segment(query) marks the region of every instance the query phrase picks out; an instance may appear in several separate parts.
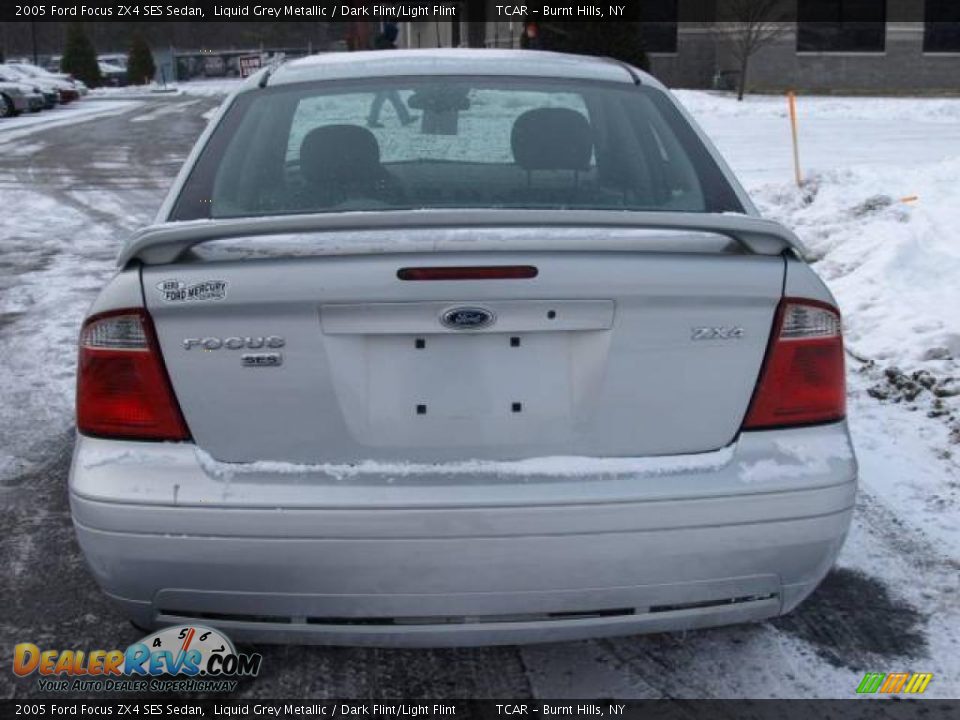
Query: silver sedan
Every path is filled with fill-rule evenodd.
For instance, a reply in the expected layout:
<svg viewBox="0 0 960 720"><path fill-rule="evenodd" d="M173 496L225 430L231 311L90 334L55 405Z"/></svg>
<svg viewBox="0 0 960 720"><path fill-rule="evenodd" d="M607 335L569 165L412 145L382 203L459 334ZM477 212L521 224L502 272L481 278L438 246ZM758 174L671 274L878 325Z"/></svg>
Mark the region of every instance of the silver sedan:
<svg viewBox="0 0 960 720"><path fill-rule="evenodd" d="M16 116L23 112L35 112L43 109L45 102L44 96L37 88L15 81L5 79L0 76L0 118Z"/></svg>
<svg viewBox="0 0 960 720"><path fill-rule="evenodd" d="M850 526L858 471L845 420L844 360L840 313L828 290L807 265L795 234L759 214L708 139L660 82L632 67L608 60L536 52L433 50L336 54L301 59L260 71L226 101L189 157L154 222L126 242L116 274L92 305L80 335L76 447L70 479L71 507L79 541L98 582L139 627L202 621L240 639L332 644L461 645L546 641L702 627L759 620L787 613L811 593L833 564Z"/></svg>

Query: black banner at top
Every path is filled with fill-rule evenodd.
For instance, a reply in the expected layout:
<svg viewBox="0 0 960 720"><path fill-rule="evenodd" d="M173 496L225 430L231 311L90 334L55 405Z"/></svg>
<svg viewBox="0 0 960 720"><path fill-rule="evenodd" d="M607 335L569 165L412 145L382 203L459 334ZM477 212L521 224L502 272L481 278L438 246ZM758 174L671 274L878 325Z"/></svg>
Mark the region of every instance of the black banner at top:
<svg viewBox="0 0 960 720"><path fill-rule="evenodd" d="M502 0L447 0L414 2L387 0L171 0L148 3L131 0L4 0L0 5L0 21L73 21L96 22L125 21L188 21L305 22L455 22L459 21L536 22L633 21L663 23L707 23L722 20L737 21L731 14L744 3L725 0L600 0L507 3ZM869 21L906 22L960 22L960 2L941 4L924 0L876 0L870 3L844 3L839 0L782 0L775 11L777 21L793 22L799 19L810 22L854 23L867 21L857 16L858 8L868 8ZM936 17L927 17L932 6Z"/></svg>

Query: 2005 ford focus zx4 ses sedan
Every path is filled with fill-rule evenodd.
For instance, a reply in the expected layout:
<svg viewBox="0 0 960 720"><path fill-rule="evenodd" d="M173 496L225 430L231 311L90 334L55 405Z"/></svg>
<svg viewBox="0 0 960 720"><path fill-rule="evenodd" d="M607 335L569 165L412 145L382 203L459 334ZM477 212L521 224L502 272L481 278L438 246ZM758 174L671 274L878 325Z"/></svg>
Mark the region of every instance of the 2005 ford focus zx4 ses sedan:
<svg viewBox="0 0 960 720"><path fill-rule="evenodd" d="M201 621L250 641L429 646L529 642L693 628L760 620L788 612L809 595L834 563L851 521L858 470L846 427L842 322L831 294L805 263L796 236L760 215L706 137L656 79L616 61L525 51L438 51L334 54L297 60L250 77L224 104L194 148L154 223L124 245L117 273L91 307L80 334L76 446L70 480L71 507L79 541L97 581L139 627Z"/></svg>

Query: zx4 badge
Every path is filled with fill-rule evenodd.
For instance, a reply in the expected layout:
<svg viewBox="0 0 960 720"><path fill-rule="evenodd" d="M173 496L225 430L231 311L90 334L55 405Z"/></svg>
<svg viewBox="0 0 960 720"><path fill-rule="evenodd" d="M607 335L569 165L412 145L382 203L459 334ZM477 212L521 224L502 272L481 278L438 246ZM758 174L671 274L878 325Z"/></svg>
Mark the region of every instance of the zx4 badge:
<svg viewBox="0 0 960 720"><path fill-rule="evenodd" d="M744 338L745 332L742 327L734 326L730 327L724 326L718 327L693 327L691 333L691 339L695 341L712 340L738 340Z"/></svg>

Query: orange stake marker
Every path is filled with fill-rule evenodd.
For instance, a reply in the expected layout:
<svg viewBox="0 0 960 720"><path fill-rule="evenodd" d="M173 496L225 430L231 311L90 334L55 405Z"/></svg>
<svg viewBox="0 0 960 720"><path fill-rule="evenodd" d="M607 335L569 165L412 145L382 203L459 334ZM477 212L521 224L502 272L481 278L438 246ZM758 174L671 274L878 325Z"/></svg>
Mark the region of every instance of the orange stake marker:
<svg viewBox="0 0 960 720"><path fill-rule="evenodd" d="M791 124L793 145L793 155L795 171L795 178L798 187L802 187L803 181L800 167L798 141L798 128L796 106L796 97L794 92L790 91L787 95L788 101Z"/></svg>

